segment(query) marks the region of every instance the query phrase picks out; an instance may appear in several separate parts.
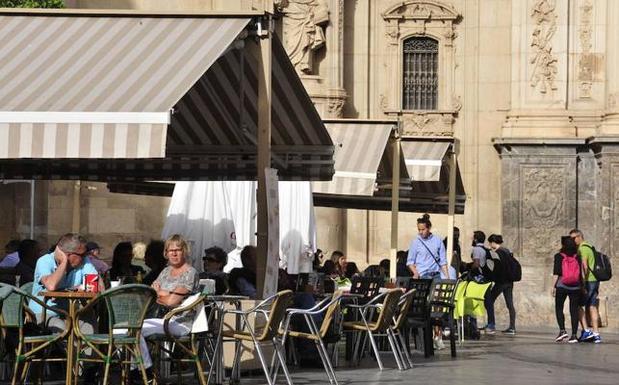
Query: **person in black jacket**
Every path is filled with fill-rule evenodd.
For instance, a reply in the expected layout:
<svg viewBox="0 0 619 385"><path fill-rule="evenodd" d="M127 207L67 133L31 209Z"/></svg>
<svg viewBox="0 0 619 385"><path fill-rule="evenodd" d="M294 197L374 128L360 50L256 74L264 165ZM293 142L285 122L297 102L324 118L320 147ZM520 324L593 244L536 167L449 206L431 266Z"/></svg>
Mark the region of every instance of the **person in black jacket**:
<svg viewBox="0 0 619 385"><path fill-rule="evenodd" d="M578 247L573 239L569 236L563 236L561 239L561 251L554 256L553 273L554 282L552 288L552 294L555 298L555 310L557 321L560 331L555 341L560 343L569 337L565 328L565 319L563 311L565 301L569 296L569 307L571 322L571 335L568 340L568 343L578 343L577 335L579 318L579 308L581 300L582 272L580 268L581 264L581 260L577 253ZM564 258L568 267L571 265L578 268L578 273L574 280L569 273L565 272L570 278L565 277L561 267L564 265ZM573 262L568 259L573 257Z"/></svg>
<svg viewBox="0 0 619 385"><path fill-rule="evenodd" d="M502 331L504 334L515 335L516 333L515 327L516 313L513 300L513 282L508 279L504 270L505 266L501 261L506 261L511 253L510 250L502 246L503 242L502 236L497 234L493 234L488 237L488 241L491 249L491 255L493 260L487 260L485 265L492 265L496 264L493 274L495 283L485 301L486 310L487 310L488 321L486 333L490 333L494 332L495 326L494 304L499 295L503 294L509 313L509 327Z"/></svg>

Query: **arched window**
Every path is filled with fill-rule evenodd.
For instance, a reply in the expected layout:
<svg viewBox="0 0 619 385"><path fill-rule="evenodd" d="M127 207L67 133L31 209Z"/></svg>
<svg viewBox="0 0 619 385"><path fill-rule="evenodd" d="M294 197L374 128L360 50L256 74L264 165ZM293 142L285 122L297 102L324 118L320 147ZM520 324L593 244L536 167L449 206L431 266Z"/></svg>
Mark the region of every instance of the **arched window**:
<svg viewBox="0 0 619 385"><path fill-rule="evenodd" d="M438 97L438 41L427 37L412 37L404 40L403 51L403 91L402 108L405 110L436 110Z"/></svg>

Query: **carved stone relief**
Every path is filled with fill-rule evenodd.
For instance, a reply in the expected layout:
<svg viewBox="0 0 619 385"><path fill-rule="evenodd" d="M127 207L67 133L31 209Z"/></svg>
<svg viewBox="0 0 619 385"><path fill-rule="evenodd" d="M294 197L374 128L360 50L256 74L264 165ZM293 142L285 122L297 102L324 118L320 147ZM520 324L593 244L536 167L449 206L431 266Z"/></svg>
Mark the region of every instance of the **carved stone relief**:
<svg viewBox="0 0 619 385"><path fill-rule="evenodd" d="M534 21L535 25L531 38L531 47L533 51L533 57L529 60L532 67L532 74L530 80L531 87L538 89L543 95L549 91L558 89L555 83L558 70L557 67L557 59L552 52L552 39L557 29L557 14L555 11L556 5L555 0L536 0L531 10L531 17Z"/></svg>
<svg viewBox="0 0 619 385"><path fill-rule="evenodd" d="M611 229L611 233L609 234L610 244L611 249L609 251L611 255L616 255L619 251L619 180L619 163L615 163L611 165L611 194L613 213L612 218Z"/></svg>
<svg viewBox="0 0 619 385"><path fill-rule="evenodd" d="M521 164L520 169L521 201L521 232L522 248L523 256L528 257L543 258L557 251L560 236L565 230L565 215L566 185L565 176L566 172L564 166L546 166L526 164Z"/></svg>
<svg viewBox="0 0 619 385"><path fill-rule="evenodd" d="M592 15L593 5L591 0L584 0L583 4L580 7L580 19L578 32L581 49L578 65L579 97L582 98L591 98L591 92L593 77L594 56L592 53Z"/></svg>
<svg viewBox="0 0 619 385"><path fill-rule="evenodd" d="M402 114L402 127L404 135L421 136L453 136L453 128L454 118L452 113L446 112L415 112L415 113Z"/></svg>
<svg viewBox="0 0 619 385"><path fill-rule="evenodd" d="M326 0L280 0L279 8L284 15L283 21L284 31L284 45L292 63L299 72L305 74L313 74L313 70L314 52L325 46L326 39L324 29L329 20L329 9Z"/></svg>

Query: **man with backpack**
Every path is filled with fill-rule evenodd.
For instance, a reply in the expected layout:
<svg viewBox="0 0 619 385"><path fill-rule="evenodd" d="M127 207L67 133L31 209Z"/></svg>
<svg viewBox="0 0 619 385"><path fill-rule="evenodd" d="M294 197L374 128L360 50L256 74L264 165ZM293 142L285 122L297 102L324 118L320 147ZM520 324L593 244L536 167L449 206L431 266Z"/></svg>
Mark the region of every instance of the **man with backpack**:
<svg viewBox="0 0 619 385"><path fill-rule="evenodd" d="M486 334L495 334L495 323L494 304L499 295L503 294L509 313L509 327L501 332L505 334L512 335L516 335L515 324L516 314L513 299L513 282L520 280L521 274L518 263L513 257L511 251L506 248L502 247L503 239L501 235L493 234L488 237L488 241L491 248L490 254L491 258L486 260L486 269L483 271L491 271L494 284L485 302L488 318L488 323L486 327ZM514 267L516 263L518 268Z"/></svg>
<svg viewBox="0 0 619 385"><path fill-rule="evenodd" d="M599 334L598 322L599 318L598 305L598 297L600 282L592 272L595 265L595 249L589 243L585 242L583 232L578 229L572 229L569 234L578 247L578 254L582 261L582 267L585 289L585 293L583 297L582 305L586 308L580 311L580 319L582 330L579 342L591 341L595 343L601 343L602 340ZM587 321L587 313L590 318L592 329L589 329Z"/></svg>

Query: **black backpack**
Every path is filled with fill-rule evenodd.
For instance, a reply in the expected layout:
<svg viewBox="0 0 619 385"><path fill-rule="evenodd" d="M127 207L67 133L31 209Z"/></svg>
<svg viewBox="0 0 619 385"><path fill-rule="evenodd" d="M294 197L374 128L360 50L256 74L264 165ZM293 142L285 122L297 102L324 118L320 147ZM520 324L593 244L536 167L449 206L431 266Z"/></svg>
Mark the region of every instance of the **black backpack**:
<svg viewBox="0 0 619 385"><path fill-rule="evenodd" d="M584 244L585 246L590 247L594 255L594 266L590 269L595 278L599 281L609 281L612 277L612 269L609 257L605 254L598 251L592 246Z"/></svg>
<svg viewBox="0 0 619 385"><path fill-rule="evenodd" d="M501 255L495 254L497 258L494 258L489 248L484 247L486 254L486 263L482 268L482 272L484 277L487 282L489 281L501 283L505 282L506 278L505 265Z"/></svg>
<svg viewBox="0 0 619 385"><path fill-rule="evenodd" d="M505 266L506 280L509 282L517 282L521 281L522 277L522 269L520 264L517 259L513 255L513 253L506 249L503 249L507 252L502 253L502 258Z"/></svg>

